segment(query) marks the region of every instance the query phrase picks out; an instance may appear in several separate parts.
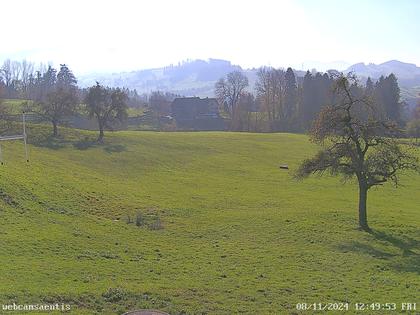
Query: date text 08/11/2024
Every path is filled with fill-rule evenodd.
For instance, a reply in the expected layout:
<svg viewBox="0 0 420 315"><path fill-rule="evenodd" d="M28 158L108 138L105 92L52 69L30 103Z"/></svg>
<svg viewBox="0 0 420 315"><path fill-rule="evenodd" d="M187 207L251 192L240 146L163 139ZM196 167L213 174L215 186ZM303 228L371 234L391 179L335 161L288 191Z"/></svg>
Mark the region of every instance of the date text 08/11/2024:
<svg viewBox="0 0 420 315"><path fill-rule="evenodd" d="M373 302L369 303L296 303L296 310L306 311L347 311L351 309L358 311L394 311L398 310L405 311L413 311L417 310L417 304L412 302L392 303L384 303Z"/></svg>

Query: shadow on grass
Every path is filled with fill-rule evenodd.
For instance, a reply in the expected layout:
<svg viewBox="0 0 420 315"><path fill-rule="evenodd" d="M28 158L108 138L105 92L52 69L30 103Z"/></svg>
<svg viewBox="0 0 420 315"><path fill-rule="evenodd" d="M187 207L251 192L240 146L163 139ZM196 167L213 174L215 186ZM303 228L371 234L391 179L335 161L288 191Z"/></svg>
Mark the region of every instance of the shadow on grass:
<svg viewBox="0 0 420 315"><path fill-rule="evenodd" d="M404 237L398 236L398 237L388 232L386 232L373 230L368 233L373 237L368 244L356 241L349 242L338 246L338 249L343 252L350 252L348 251L356 252L373 257L386 260L389 267L399 272L414 272L420 275L420 240L405 236ZM393 249L387 250L390 246Z"/></svg>
<svg viewBox="0 0 420 315"><path fill-rule="evenodd" d="M84 139L73 142L73 147L79 150L86 150L90 148L95 146L100 145L97 141L96 139L85 137Z"/></svg>
<svg viewBox="0 0 420 315"><path fill-rule="evenodd" d="M412 238L406 237L402 238L398 238L389 233L388 233L381 231L377 231L373 230L373 231L369 233L375 237L375 239L385 242L386 242L398 248L402 251L403 255L403 256L416 255L416 253L412 250L415 249L420 249L420 240L419 240Z"/></svg>
<svg viewBox="0 0 420 315"><path fill-rule="evenodd" d="M105 152L110 154L123 152L127 150L126 146L121 144L110 144L102 143L98 142L96 138L92 138L86 137L84 139L73 143L74 148L78 149L79 150L86 150L95 147L102 147Z"/></svg>
<svg viewBox="0 0 420 315"><path fill-rule="evenodd" d="M96 137L90 137L86 136L82 138L76 136L72 138L71 137L67 138L60 135L56 137L50 134L44 133L38 133L35 137L31 136L29 143L35 146L40 147L56 150L62 149L67 146L72 145L75 149L80 150L87 150L96 147L101 147L105 152L110 154L115 153L119 153L127 151L127 147L122 144L115 144L99 143Z"/></svg>
<svg viewBox="0 0 420 315"><path fill-rule="evenodd" d="M108 153L118 153L122 152L127 151L127 149L125 145L117 144L113 145L107 145L104 147L104 151Z"/></svg>
<svg viewBox="0 0 420 315"><path fill-rule="evenodd" d="M64 148L66 145L70 143L70 141L65 139L61 136L54 136L50 134L40 134L35 137L31 137L29 141L28 142L34 146L57 150Z"/></svg>
<svg viewBox="0 0 420 315"><path fill-rule="evenodd" d="M377 249L370 245L361 243L359 242L354 241L338 246L338 249L344 252L347 252L352 251L364 254L370 255L370 256L382 259L388 259L395 256L396 254L389 253L385 251L378 249Z"/></svg>

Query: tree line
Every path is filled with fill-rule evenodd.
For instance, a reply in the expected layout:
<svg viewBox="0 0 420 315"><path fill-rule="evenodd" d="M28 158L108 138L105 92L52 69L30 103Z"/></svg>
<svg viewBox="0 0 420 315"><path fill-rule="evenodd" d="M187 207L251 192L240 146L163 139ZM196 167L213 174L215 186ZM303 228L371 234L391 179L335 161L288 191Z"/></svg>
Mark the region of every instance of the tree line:
<svg viewBox="0 0 420 315"><path fill-rule="evenodd" d="M0 70L0 98L19 98L27 100L24 112L33 113L52 124L52 136L58 136L59 132L58 126L65 124L68 118L81 113L92 119L96 120L99 133L97 141L102 143L105 129L112 129L115 125L124 121L127 117L128 105L135 106L140 100L137 92L126 89L106 87L98 84L86 89L80 89L77 85L77 79L67 65L61 63L59 71L53 67L40 64L36 70L34 64L25 61L19 62L6 60ZM7 110L4 106L0 110L3 118L7 116Z"/></svg>
<svg viewBox="0 0 420 315"><path fill-rule="evenodd" d="M104 130L111 129L122 122L127 116L127 108L132 107L143 107L152 114L153 121L158 129L167 129L168 118L171 114L171 103L173 99L181 96L168 92L153 91L148 95L139 95L136 90L104 87L98 84L84 90L77 86L77 80L67 65L60 65L59 69L43 64L36 65L26 61L17 61L5 60L0 68L0 98L17 98L29 100L27 110L37 114L52 125L52 134L57 137L59 125L65 124L68 117L81 114L96 119L99 131L98 140L102 141ZM247 77L240 71L231 72L216 82L214 91L221 107L222 114L230 123L230 130L237 131L268 132L307 132L323 107L336 102L332 92L337 72L332 70L325 73L307 71L304 76L297 76L291 68L281 69L270 67L262 67L257 70L255 86L251 88ZM405 125L407 118L404 105L401 99L397 78L391 74L375 81L369 78L357 89L366 89L367 95L379 105L378 109L384 116L397 123L401 127ZM415 110L407 126L410 135L420 138L420 121ZM99 86L108 92L94 94L102 99L101 104L107 109L113 108L101 118L98 114L98 102L94 103L89 93L98 92ZM120 105L113 104L118 98ZM92 112L95 107L96 113Z"/></svg>
<svg viewBox="0 0 420 315"><path fill-rule="evenodd" d="M250 89L248 79L242 72L236 71L228 74L215 83L215 94L225 113L231 120L231 129L241 131L274 131L303 132L309 130L315 118L324 106L334 103L333 88L338 72L330 71L323 73L307 71L303 77L297 77L291 67L286 70L269 67L262 67L257 72L257 77L254 89ZM404 104L401 100L400 91L397 80L393 73L386 77L382 76L375 82L369 77L364 85L369 95L376 103L382 105L378 108L385 117L397 122L401 126L405 123L403 119Z"/></svg>

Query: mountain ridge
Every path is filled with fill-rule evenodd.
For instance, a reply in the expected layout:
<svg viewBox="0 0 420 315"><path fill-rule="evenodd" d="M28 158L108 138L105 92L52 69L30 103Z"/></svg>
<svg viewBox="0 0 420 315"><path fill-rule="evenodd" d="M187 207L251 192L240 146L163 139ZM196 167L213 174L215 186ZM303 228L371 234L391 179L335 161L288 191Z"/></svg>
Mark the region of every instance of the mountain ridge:
<svg viewBox="0 0 420 315"><path fill-rule="evenodd" d="M363 63L357 63L351 66L344 71L347 72L353 72L357 75L361 77L370 77L376 79L383 75L384 76L394 73L399 80L401 85L408 87L416 86L420 85L420 67L418 67L412 63L407 63L396 60L392 60L379 64L375 64L371 63L367 64Z"/></svg>
<svg viewBox="0 0 420 315"><path fill-rule="evenodd" d="M104 74L90 74L79 77L79 84L83 87L87 87L93 85L97 81L104 85L116 87L125 87L131 89L136 89L138 93L142 94L157 90L165 91L187 96L199 96L204 97L213 96L214 83L221 77L232 71L238 70L244 72L250 83L250 89L252 89L256 80L257 68L250 68L246 69L234 64L230 61L221 59L210 59L206 60L196 59L183 62L165 67ZM396 60L390 60L380 64L367 63L355 63L342 72L346 73L352 72L361 78L362 81L370 77L374 79L394 73L397 77L400 85L403 91L408 91L404 94L410 95L410 102L412 101L413 95L417 95L418 87L420 87L420 68L412 63L407 63ZM295 70L296 76L303 76L306 71Z"/></svg>

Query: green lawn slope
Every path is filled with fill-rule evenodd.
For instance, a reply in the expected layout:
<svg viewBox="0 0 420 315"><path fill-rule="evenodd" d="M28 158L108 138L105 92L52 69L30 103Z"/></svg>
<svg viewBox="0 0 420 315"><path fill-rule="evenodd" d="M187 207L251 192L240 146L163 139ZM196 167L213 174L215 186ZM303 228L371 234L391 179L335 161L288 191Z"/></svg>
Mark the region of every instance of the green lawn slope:
<svg viewBox="0 0 420 315"><path fill-rule="evenodd" d="M296 181L291 176L300 161L314 153L317 148L303 135L212 132L187 133L131 132L107 133L104 146L94 144L95 133L62 129L64 136L57 140L50 138L43 127L29 127L30 163L25 163L22 143L2 143L5 164L0 168L0 304L22 303L65 303L71 305L71 314L121 314L125 311L143 308L160 309L173 314L301 314L295 309L296 303L337 302L359 303L376 302L387 303L417 302L420 285L420 218L419 175L405 174L402 179L403 187L396 189L389 185L371 191L368 198L368 213L373 234L357 231L357 190L354 183L343 184L339 179L327 177ZM144 223L139 227L133 222L138 212L142 213ZM279 164L289 164L290 170L279 170ZM157 220L161 221L162 229L155 229Z"/></svg>

